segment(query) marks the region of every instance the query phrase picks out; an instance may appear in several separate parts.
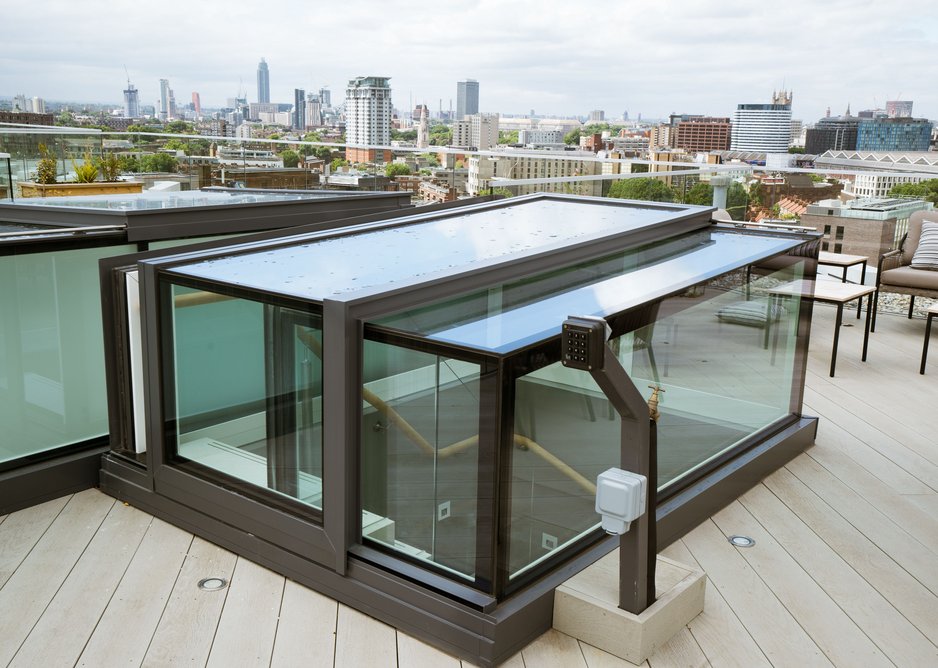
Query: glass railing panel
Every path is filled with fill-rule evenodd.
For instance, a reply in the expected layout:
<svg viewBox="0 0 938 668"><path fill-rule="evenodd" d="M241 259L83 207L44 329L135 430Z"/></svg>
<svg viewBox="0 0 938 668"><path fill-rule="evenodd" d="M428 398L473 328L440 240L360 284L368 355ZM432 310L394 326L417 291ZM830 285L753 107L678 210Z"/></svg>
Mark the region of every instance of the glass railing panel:
<svg viewBox="0 0 938 668"><path fill-rule="evenodd" d="M17 459L108 434L108 425L99 281L97 261L102 258L134 252L136 247L124 245L30 254L0 256L0 426L0 462Z"/></svg>

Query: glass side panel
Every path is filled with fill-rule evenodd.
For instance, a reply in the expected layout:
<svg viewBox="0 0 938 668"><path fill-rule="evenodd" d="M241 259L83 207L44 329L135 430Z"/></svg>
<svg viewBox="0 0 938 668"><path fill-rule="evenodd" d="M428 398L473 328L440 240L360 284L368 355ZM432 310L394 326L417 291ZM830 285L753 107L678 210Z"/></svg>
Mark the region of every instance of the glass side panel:
<svg viewBox="0 0 938 668"><path fill-rule="evenodd" d="M198 463L254 487L270 490L316 508L322 509L322 400L321 317L261 303L179 286L172 286L173 314L172 348L175 376L175 432L178 458Z"/></svg>
<svg viewBox="0 0 938 668"><path fill-rule="evenodd" d="M451 573L473 580L476 570L477 485L479 461L480 365L366 340L364 346L365 373L362 433L362 533L365 540L373 541L410 557L431 563Z"/></svg>
<svg viewBox="0 0 938 668"><path fill-rule="evenodd" d="M108 434L108 422L98 266L98 259L134 252L136 247L124 245L0 257L0 463Z"/></svg>
<svg viewBox="0 0 938 668"><path fill-rule="evenodd" d="M782 255L753 268L751 281L746 267L715 278L629 314L629 332L610 341L610 345L633 382L646 399L659 387L658 456L658 489L680 483L743 440L792 413L796 379L796 349L801 298L777 295L773 290L805 275L805 258ZM620 420L588 373L569 369L556 362L516 378L509 537L509 575L513 578L600 525L594 509L596 475L607 468L620 465Z"/></svg>
<svg viewBox="0 0 938 668"><path fill-rule="evenodd" d="M686 212L687 208L675 205L672 210L634 205L610 205L552 200L526 203L512 207L496 208L406 225L197 262L172 268L175 273L317 300L459 270L530 251L559 247L583 239L650 226Z"/></svg>
<svg viewBox="0 0 938 668"><path fill-rule="evenodd" d="M493 352L506 353L559 333L561 322L571 314L604 316L625 310L770 254L783 252L802 242L795 239L703 231L617 253L605 258L509 283L380 319L377 324L427 336L435 340Z"/></svg>

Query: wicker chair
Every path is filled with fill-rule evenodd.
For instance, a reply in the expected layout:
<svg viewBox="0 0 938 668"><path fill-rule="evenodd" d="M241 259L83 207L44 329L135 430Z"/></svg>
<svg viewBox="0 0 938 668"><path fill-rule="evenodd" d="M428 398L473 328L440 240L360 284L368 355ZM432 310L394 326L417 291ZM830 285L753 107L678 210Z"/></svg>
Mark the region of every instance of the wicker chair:
<svg viewBox="0 0 938 668"><path fill-rule="evenodd" d="M878 263L877 282L877 289L873 303L874 307L872 318L871 331L875 331L879 294L883 292L911 295L908 316L911 320L916 296L938 299L938 271L911 268L910 263L918 247L922 232L923 222L938 222L938 211L919 211L911 214L908 231L899 248L882 255Z"/></svg>

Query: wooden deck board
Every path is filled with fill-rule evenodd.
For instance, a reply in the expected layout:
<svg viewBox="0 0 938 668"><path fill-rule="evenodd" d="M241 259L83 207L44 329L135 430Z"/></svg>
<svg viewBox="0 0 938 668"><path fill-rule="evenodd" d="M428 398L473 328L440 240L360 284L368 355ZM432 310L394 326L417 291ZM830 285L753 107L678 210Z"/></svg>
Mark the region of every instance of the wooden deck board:
<svg viewBox="0 0 938 668"><path fill-rule="evenodd" d="M92 668L109 664L133 666L140 665L166 606L193 538L190 534L154 517L112 599L90 637L77 665Z"/></svg>
<svg viewBox="0 0 938 668"><path fill-rule="evenodd" d="M73 495L52 524L0 590L0 665L6 666L17 652L88 545L115 502L112 498L104 496L93 489ZM46 642L53 642L53 638L46 638Z"/></svg>
<svg viewBox="0 0 938 668"><path fill-rule="evenodd" d="M205 577L222 577L230 580L237 559L234 554L199 538L194 538L168 601L144 658L143 665L155 668L176 663L187 662L204 666L208 659L228 590L210 591L199 590L197 583Z"/></svg>
<svg viewBox="0 0 938 668"><path fill-rule="evenodd" d="M355 610L341 603L338 607L336 634L335 668L357 668L363 666L374 668L397 667L397 645L395 629Z"/></svg>
<svg viewBox="0 0 938 668"><path fill-rule="evenodd" d="M0 525L0 587L2 587L30 552L65 506L70 497L66 496L56 499L4 516L4 523Z"/></svg>
<svg viewBox="0 0 938 668"><path fill-rule="evenodd" d="M885 551L885 546L878 545L852 525L787 469L782 469L765 480L765 486L770 490L841 559L860 575L934 643L938 641L938 619L933 612L938 609L938 597L908 572Z"/></svg>
<svg viewBox="0 0 938 668"><path fill-rule="evenodd" d="M727 542L726 536L712 520L708 520L686 535L683 542L723 596L774 666L831 666L824 654L789 611L765 583L757 572L736 549Z"/></svg>
<svg viewBox="0 0 938 668"><path fill-rule="evenodd" d="M767 667L771 665L757 644L713 583L707 578L704 611L689 623L688 628L712 666L730 666L738 668L756 668ZM683 541L678 540L663 551L664 555L677 561L703 570Z"/></svg>
<svg viewBox="0 0 938 668"><path fill-rule="evenodd" d="M270 666L284 588L285 578L246 559L239 558L233 573L207 664L211 668L225 668L236 665L249 666Z"/></svg>
<svg viewBox="0 0 938 668"><path fill-rule="evenodd" d="M786 577L779 567L770 569L784 580L786 587L793 587L798 604L812 606L811 614L820 617L819 629L835 634L838 644L847 644L847 653L842 661L828 653L835 664L851 663L851 654L863 652L870 656L856 656L856 664L874 665L874 656L881 665L888 665L890 659L899 665L938 664L938 649L881 594L823 541L764 485L759 485L740 499L740 503L759 523L791 560L788 567L801 569L811 580L837 607L825 611L826 599L821 606L810 600L806 593L810 585L800 584L792 577ZM832 617L839 615L841 610L853 624L843 623L847 630L835 630ZM801 621L809 618L805 612L796 615ZM858 638L853 628L854 623L863 636ZM757 554L764 551L745 550L745 554ZM869 642L878 650L872 653Z"/></svg>
<svg viewBox="0 0 938 668"><path fill-rule="evenodd" d="M149 514L115 502L90 542L18 651L10 665L22 667L72 665L76 662L110 600L153 518Z"/></svg>
<svg viewBox="0 0 938 668"><path fill-rule="evenodd" d="M833 309L816 308L806 393L806 412L821 416L817 444L663 552L668 557L702 568L708 575L705 611L644 664L648 667L691 666L938 665L938 409L938 366L923 377L917 373L924 322L881 315L866 364L859 360L861 326L843 327L836 377L828 377ZM160 666L195 665L471 667L410 636L171 526L90 490L0 517L0 665ZM503 664L509 668L624 668L629 663L555 631L549 631ZM229 578L230 586L219 592L201 592L195 584L208 575ZM731 547L726 533L748 533L759 541L750 551Z"/></svg>
<svg viewBox="0 0 938 668"><path fill-rule="evenodd" d="M284 587L283 598L271 666L284 668L305 664L313 666L331 665L335 652L335 636L338 602L287 579ZM311 633L309 629L316 629L317 633Z"/></svg>

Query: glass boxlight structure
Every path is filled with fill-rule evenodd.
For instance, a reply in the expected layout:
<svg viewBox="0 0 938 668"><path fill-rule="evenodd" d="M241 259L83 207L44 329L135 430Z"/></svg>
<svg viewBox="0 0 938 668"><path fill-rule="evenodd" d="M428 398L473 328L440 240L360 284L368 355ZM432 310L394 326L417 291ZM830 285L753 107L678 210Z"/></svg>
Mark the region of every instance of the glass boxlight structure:
<svg viewBox="0 0 938 668"><path fill-rule="evenodd" d="M596 474L620 463L620 448L632 438L589 373L561 365L561 325L568 315L601 317L611 328L609 347L645 399L658 387L657 525L659 546L665 545L812 442L816 420L801 415L810 302L771 297L774 286L816 276L817 235L758 232L710 223L711 208L562 196L533 195L337 230L148 259L138 262L146 385L145 452L117 443L103 462L102 489L197 532L457 655L488 665L505 659L551 625L553 588L619 543L602 532L594 508Z"/></svg>
<svg viewBox="0 0 938 668"><path fill-rule="evenodd" d="M386 214L411 207L409 193L290 193L190 191L117 196L0 200L0 448L0 515L97 484L101 454L109 443L109 421L100 297L99 260L175 247L251 233L274 234L285 228L326 229L366 215ZM0 158L0 189L8 186L5 159Z"/></svg>

